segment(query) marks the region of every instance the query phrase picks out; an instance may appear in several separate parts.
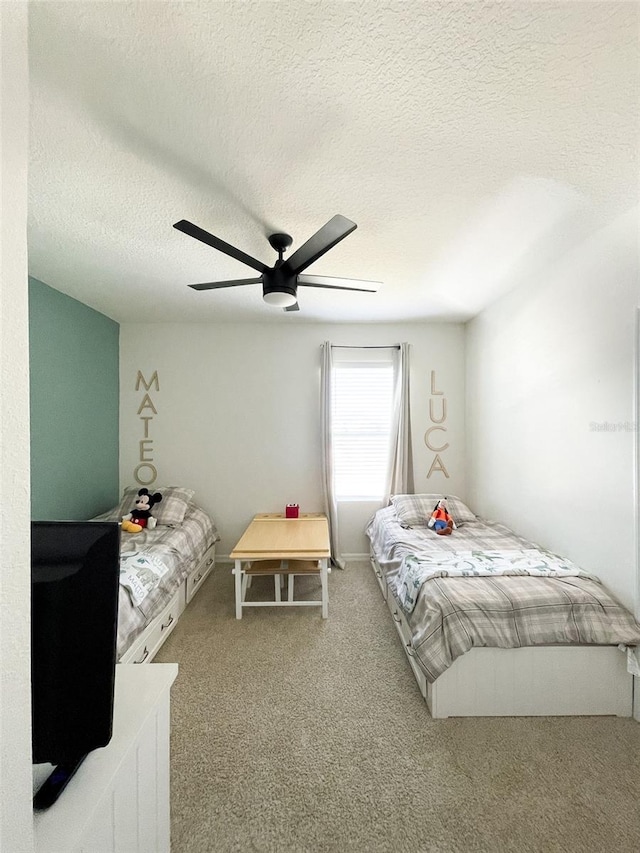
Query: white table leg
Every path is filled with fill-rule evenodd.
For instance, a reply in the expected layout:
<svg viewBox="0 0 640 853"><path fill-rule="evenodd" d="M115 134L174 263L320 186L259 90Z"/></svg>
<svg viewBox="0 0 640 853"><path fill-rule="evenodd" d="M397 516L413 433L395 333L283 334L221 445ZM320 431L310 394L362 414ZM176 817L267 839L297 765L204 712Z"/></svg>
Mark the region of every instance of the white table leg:
<svg viewBox="0 0 640 853"><path fill-rule="evenodd" d="M288 578L288 601L293 603L294 597L294 575L289 573Z"/></svg>
<svg viewBox="0 0 640 853"><path fill-rule="evenodd" d="M241 560L236 559L234 572L235 576L235 587L236 609L236 619L242 619L242 565Z"/></svg>
<svg viewBox="0 0 640 853"><path fill-rule="evenodd" d="M275 598L275 602L280 604L281 600L281 577L280 573L274 574Z"/></svg>
<svg viewBox="0 0 640 853"><path fill-rule="evenodd" d="M245 573L242 579L242 584L241 597L243 603L246 599L246 593L249 586L250 577L251 576Z"/></svg>
<svg viewBox="0 0 640 853"><path fill-rule="evenodd" d="M322 591L322 618L324 619L328 618L328 563L327 559L322 559L320 562L320 571Z"/></svg>

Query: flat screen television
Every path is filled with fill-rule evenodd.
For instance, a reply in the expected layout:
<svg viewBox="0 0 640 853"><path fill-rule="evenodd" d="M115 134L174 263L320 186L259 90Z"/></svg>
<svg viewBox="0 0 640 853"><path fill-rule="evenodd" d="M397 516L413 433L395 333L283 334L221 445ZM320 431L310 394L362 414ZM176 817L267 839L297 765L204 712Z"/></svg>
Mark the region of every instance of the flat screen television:
<svg viewBox="0 0 640 853"><path fill-rule="evenodd" d="M109 743L112 732L116 654L120 543L120 528L118 522L74 521L33 521L31 529L31 620L32 748L34 764L49 763L57 766L33 799L36 808L45 808L52 804L88 753Z"/></svg>

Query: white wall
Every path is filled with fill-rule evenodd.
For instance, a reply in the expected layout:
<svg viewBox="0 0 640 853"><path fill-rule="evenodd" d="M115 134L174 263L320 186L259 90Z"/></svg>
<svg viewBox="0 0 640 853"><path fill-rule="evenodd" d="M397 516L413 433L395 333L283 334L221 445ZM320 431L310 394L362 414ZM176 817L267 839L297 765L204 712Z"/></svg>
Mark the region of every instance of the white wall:
<svg viewBox="0 0 640 853"><path fill-rule="evenodd" d="M636 591L636 550L634 536L634 364L635 312L639 302L638 213L635 209L586 241L536 281L523 285L480 314L467 325L467 421L470 503L482 514L502 521L533 540L572 559L587 570L595 572L626 605L633 608Z"/></svg>
<svg viewBox="0 0 640 853"><path fill-rule="evenodd" d="M2 142L0 156L1 210L0 239L2 285L0 289L0 362L2 407L0 413L0 599L2 610L0 631L0 850L12 853L33 850L30 715L30 582L29 423L27 265L26 225L27 220L28 103L27 3L0 3L0 125Z"/></svg>
<svg viewBox="0 0 640 853"><path fill-rule="evenodd" d="M464 430L464 328L458 324L350 325L295 324L253 325L156 325L122 324L120 336L121 356L121 424L120 467L122 487L132 483L144 427L138 413L145 389L134 390L138 369L148 381L157 369L161 390L148 392L157 411L149 425L153 458L159 473L156 485L182 484L195 489L200 503L214 516L221 532L220 554L228 554L256 511L282 511L287 502L299 502L302 511L319 511L323 508L320 472L320 344L325 340L344 345L383 345L407 341L411 343L412 416L416 491L438 491L465 496ZM438 473L426 478L433 457L422 440L429 421L430 370L436 370L437 388L447 395L446 438L451 445L442 455L450 477ZM344 553L366 553L368 549L362 528L375 507L363 504L344 506L341 515L341 543Z"/></svg>

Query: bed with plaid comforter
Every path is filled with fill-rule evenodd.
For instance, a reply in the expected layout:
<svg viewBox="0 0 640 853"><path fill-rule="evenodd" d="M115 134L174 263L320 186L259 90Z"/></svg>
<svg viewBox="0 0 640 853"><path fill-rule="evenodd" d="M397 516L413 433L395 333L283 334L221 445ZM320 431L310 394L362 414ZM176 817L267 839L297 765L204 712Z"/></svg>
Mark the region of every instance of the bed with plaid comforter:
<svg viewBox="0 0 640 853"><path fill-rule="evenodd" d="M640 627L626 609L608 593L598 579L579 570L571 574L563 572L537 576L519 571L509 574L488 572L459 575L448 570L458 561L460 553L535 552L549 559L560 559L518 536L503 525L478 519L459 527L452 536L440 537L427 528L402 528L392 506L378 511L366 528L373 553L386 578L389 589L400 604L403 595L401 588L407 576L407 567L416 566L415 555L426 555L432 571L427 572L410 608L403 608L411 633L415 657L429 682L433 682L461 655L475 646L510 648L538 645L586 644L640 646ZM441 569L432 570L438 554L443 556Z"/></svg>
<svg viewBox="0 0 640 853"><path fill-rule="evenodd" d="M153 530L146 528L135 534L123 533L121 539L121 567L128 562L126 558L137 554L146 555L154 562L160 563L167 569L163 572L158 572L158 581L139 604L135 603L136 597L121 579L119 595L117 650L118 658L122 655L135 639L165 607L185 578L203 558L208 548L220 538L213 520L195 502L190 504L183 523L173 527L158 524ZM106 520L119 520L117 507L97 517Z"/></svg>

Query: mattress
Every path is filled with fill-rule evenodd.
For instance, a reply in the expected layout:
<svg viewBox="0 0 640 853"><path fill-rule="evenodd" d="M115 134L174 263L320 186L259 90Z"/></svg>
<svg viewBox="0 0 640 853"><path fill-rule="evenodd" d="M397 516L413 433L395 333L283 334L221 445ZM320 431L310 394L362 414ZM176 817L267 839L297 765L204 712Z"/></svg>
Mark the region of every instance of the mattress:
<svg viewBox="0 0 640 853"><path fill-rule="evenodd" d="M415 658L431 683L461 655L475 646L510 648L538 645L583 644L636 646L640 644L640 627L629 612L594 577L565 577L495 576L489 577L435 577L426 581L421 588L413 612L404 615L410 628ZM403 558L408 554L482 550L536 549L536 545L520 537L503 525L478 519L460 526L451 536L439 536L426 528L404 528L399 524L394 507L390 506L377 512L366 527L372 551L383 572L392 595Z"/></svg>

